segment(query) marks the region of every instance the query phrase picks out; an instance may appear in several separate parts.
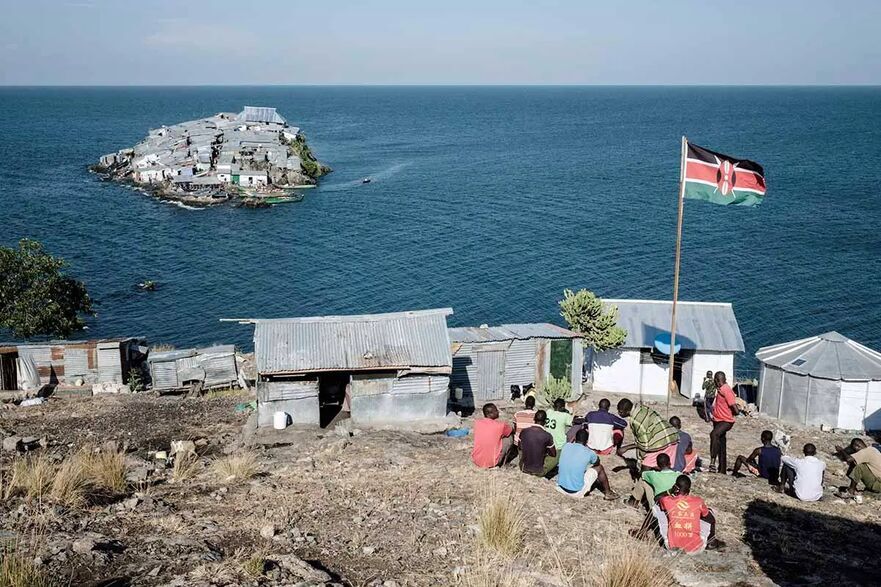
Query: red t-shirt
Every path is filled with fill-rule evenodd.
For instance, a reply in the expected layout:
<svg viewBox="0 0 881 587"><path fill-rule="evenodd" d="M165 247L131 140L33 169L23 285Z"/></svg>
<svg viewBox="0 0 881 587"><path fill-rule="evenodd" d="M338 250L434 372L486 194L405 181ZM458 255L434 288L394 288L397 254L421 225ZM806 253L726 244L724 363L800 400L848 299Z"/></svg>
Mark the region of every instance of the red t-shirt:
<svg viewBox="0 0 881 587"><path fill-rule="evenodd" d="M700 497L690 495L668 496L661 497L658 503L660 508L667 514L668 520L667 545L670 549L678 548L690 552L699 551L703 546L703 541L700 534L700 517L708 515L709 511L705 503Z"/></svg>
<svg viewBox="0 0 881 587"><path fill-rule="evenodd" d="M735 404L735 395L731 387L727 384L723 384L719 389L713 407L713 420L719 422L726 422L735 423L735 417L732 408Z"/></svg>
<svg viewBox="0 0 881 587"><path fill-rule="evenodd" d="M481 418L475 422L473 429L474 439L472 454L472 461L480 468L491 468L497 465L502 452L502 438L512 435L513 429L507 422L497 419Z"/></svg>

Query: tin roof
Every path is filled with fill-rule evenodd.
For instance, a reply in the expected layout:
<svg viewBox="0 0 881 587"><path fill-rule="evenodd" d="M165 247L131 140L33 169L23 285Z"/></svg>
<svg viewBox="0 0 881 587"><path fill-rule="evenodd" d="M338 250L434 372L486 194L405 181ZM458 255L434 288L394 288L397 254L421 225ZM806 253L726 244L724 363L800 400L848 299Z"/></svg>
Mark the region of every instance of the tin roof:
<svg viewBox="0 0 881 587"><path fill-rule="evenodd" d="M678 301L677 309L676 343L684 349L721 352L742 352L744 348L742 337L731 303L697 302ZM627 330L627 337L623 347L628 348L652 348L657 335L670 332L672 305L672 301L656 300L603 299L605 305L617 306L619 315L618 325Z"/></svg>
<svg viewBox="0 0 881 587"><path fill-rule="evenodd" d="M255 324L255 352L257 371L262 374L277 374L343 370L407 369L414 368L451 368L452 360L445 317L453 313L451 308L368 315L309 317L284 319L248 320L242 322Z"/></svg>
<svg viewBox="0 0 881 587"><path fill-rule="evenodd" d="M500 326L486 327L458 327L449 329L450 340L454 342L468 343L481 342L497 342L511 340L523 340L536 338L559 339L569 339L582 337L577 333L549 323L534 323L532 324L505 324Z"/></svg>
<svg viewBox="0 0 881 587"><path fill-rule="evenodd" d="M226 355L235 353L235 345L214 345L216 346L201 348L176 349L168 351L154 352L150 352L147 361L153 363L175 361L179 359L191 357L199 355Z"/></svg>
<svg viewBox="0 0 881 587"><path fill-rule="evenodd" d="M833 331L821 335L761 348L755 355L763 364L773 366L788 372L820 378L838 380L881 380L881 354Z"/></svg>
<svg viewBox="0 0 881 587"><path fill-rule="evenodd" d="M276 112L276 108L268 107L261 107L245 106L242 112L237 115L238 120L246 122L262 122L269 123L286 124L286 120Z"/></svg>

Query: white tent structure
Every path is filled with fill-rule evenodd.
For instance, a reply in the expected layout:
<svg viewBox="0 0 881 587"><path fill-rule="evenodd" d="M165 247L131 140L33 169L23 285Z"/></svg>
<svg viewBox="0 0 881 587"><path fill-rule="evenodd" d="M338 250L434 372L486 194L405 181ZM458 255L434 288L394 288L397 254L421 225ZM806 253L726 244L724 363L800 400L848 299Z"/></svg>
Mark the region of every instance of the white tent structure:
<svg viewBox="0 0 881 587"><path fill-rule="evenodd" d="M851 340L836 332L829 332L818 336L762 348L755 354L761 365L758 405L760 411L786 421L809 425L823 425L846 430L881 430L881 354Z"/></svg>

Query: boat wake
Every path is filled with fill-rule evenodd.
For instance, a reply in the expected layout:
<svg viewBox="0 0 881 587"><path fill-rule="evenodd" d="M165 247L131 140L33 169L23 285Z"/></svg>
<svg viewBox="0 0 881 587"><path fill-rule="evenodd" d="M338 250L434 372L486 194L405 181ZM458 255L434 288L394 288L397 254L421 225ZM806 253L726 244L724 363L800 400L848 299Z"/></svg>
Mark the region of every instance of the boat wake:
<svg viewBox="0 0 881 587"><path fill-rule="evenodd" d="M412 165L412 161L397 163L376 173L366 175L350 181L327 184L319 184L318 191L325 192L335 192L344 191L383 181L397 174L408 166ZM369 182L364 180L369 178Z"/></svg>

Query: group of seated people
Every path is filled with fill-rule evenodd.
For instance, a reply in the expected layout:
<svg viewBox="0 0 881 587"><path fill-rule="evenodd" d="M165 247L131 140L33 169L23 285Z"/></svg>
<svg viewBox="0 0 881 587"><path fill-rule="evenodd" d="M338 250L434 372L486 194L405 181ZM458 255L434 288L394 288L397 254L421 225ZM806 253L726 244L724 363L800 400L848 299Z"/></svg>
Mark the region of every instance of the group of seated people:
<svg viewBox="0 0 881 587"><path fill-rule="evenodd" d="M631 400L621 399L617 405L617 414L611 413L609 399L601 399L596 410L581 417L572 416L563 400L556 400L550 410L536 409L534 396L527 396L524 409L515 414L514 425L499 419L499 410L492 402L483 406L483 417L475 422L472 460L477 467L490 468L505 465L519 456L519 468L523 473L556 480L556 491L567 496L580 499L596 487L608 501L620 497L613 491L600 457L614 454L621 458L635 483L626 504L637 509L645 508L647 515L642 527L631 534L644 537L652 533L668 548L692 552L722 547L723 543L715 536L715 516L701 498L691 494L691 475L699 463L689 434L681 430L681 421L676 415L667 420L650 407L642 405L635 409ZM787 457L775 443L773 434L767 430L761 433L761 444L747 456L738 455L732 471L736 478L750 474L767 480L774 489L805 501L821 499L825 464L816 457L816 446L805 444L802 458ZM850 486L840 488L839 496L855 496L861 483L867 491L881 491L881 448L869 446L861 439L854 439L846 448L836 447L836 455L849 464ZM624 430L630 427L635 442L624 445Z"/></svg>
<svg viewBox="0 0 881 587"><path fill-rule="evenodd" d="M697 462L690 435L681 430L680 418L663 419L655 410L642 405L633 413L633 402L624 398L617 404L617 415L610 412L611 404L608 399L601 399L596 410L578 418L569 413L563 400L557 399L550 410L536 409L534 396L527 396L524 409L515 414L514 425L499 419L499 409L492 403L483 406L483 417L475 422L472 460L478 467L489 468L506 465L519 455L519 468L523 473L556 480L556 491L569 497L582 498L596 487L608 501L620 498L613 490L600 457L615 454L623 460L636 484L626 503L638 508L645 506L649 516L638 533L654 530L668 548L693 552L723 545L715 536L715 519L703 500L690 494L691 482L688 474L694 470ZM634 435L635 443L624 445L624 431L629 425Z"/></svg>

